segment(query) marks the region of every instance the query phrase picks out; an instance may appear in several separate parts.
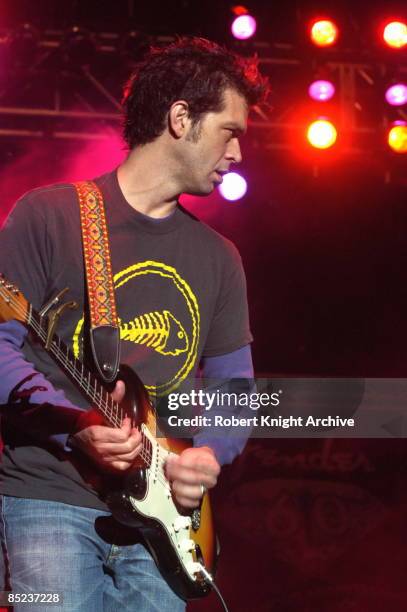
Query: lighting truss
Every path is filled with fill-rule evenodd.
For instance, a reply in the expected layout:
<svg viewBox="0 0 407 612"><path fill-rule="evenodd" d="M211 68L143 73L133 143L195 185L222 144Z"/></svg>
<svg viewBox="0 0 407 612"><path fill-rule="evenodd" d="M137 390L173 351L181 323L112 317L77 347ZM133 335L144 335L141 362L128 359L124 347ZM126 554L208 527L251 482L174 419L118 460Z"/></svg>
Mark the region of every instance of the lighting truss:
<svg viewBox="0 0 407 612"><path fill-rule="evenodd" d="M118 129L120 124L120 100L122 83L131 70L133 60L122 56L121 35L112 32L89 34L95 42L95 61L88 63L86 57L75 67L61 59L66 32L58 30L48 30L40 34L37 57L14 74L3 65L3 78L0 77L0 138L43 138L91 140L102 138L105 128ZM380 146L379 132L385 129L390 121L383 99L386 77L391 71L385 58L369 57L361 61L345 52L318 56L318 60L291 45L274 45L254 40L247 45L238 44L234 49L238 52L258 54L260 70L270 78L272 89L270 104L264 108L255 108L249 121L251 128L248 133L248 140L256 147L279 150L293 148L293 141L286 135L303 129L311 108L323 112L325 107L307 100L307 89L316 66L322 63L336 84L335 119L340 132L345 131L349 138L351 152L362 152L376 143ZM400 78L407 79L407 64L400 62L397 67ZM397 107L394 118L407 120L406 110ZM173 37L158 37L152 42L163 44L173 41ZM5 41L9 33L0 31L0 42Z"/></svg>

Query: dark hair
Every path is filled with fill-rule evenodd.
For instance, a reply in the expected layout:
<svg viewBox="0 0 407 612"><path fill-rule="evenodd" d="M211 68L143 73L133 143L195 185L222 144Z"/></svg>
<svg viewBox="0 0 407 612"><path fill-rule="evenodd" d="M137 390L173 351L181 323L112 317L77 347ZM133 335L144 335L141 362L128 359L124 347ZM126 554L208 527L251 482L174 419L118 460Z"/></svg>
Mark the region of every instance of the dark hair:
<svg viewBox="0 0 407 612"><path fill-rule="evenodd" d="M222 47L215 43L202 38L190 38L184 37L165 47L159 48L151 48L148 54L137 66L125 87L123 100L124 120L124 137L130 149L135 146L151 142L164 131L168 112L172 103L179 99L187 100L189 107L189 115L195 125L204 113L223 111L223 95L226 88L232 88L242 95L250 106L258 103L265 98L268 87L267 79L260 75L257 65L257 58L243 58Z"/></svg>

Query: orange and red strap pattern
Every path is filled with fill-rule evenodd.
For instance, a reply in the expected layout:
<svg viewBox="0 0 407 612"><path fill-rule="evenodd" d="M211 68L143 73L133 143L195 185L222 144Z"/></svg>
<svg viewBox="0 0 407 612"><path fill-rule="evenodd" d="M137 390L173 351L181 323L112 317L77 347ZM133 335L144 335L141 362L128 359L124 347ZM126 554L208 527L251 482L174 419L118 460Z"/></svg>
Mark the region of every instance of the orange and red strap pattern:
<svg viewBox="0 0 407 612"><path fill-rule="evenodd" d="M114 291L107 227L102 193L96 184L91 181L83 181L75 183L80 206L81 226L86 276L88 291L91 329L104 325L118 326L117 314Z"/></svg>

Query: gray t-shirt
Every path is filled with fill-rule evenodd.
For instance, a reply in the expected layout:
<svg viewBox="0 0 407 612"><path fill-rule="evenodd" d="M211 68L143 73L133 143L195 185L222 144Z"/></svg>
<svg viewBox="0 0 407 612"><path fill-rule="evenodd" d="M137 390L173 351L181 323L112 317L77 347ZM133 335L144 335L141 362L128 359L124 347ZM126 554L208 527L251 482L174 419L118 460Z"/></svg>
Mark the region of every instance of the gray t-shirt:
<svg viewBox="0 0 407 612"><path fill-rule="evenodd" d="M158 223L133 209L124 198L117 181L117 172L113 171L95 179L103 193L108 227L117 308L120 321L121 361L133 367L145 385L159 396L179 388L187 377L193 377L201 359L231 352L251 342L252 338L249 327L245 279L240 257L233 244L179 206L172 215ZM30 191L16 204L0 236L0 270L17 285L37 310L66 286L71 290L65 297L78 303L79 309L66 311L59 322L57 333L81 359L87 356L87 317L84 313L85 289L79 210L75 188L70 184L58 184ZM2 427L4 450L0 471L2 494L47 499L106 510L103 493L114 485L112 477L94 478L99 470L81 454L61 452L50 443L41 442L24 429L24 418L20 426L10 425L5 417ZM87 408L86 401L55 363L38 344L29 340L22 349L26 358L77 406Z"/></svg>

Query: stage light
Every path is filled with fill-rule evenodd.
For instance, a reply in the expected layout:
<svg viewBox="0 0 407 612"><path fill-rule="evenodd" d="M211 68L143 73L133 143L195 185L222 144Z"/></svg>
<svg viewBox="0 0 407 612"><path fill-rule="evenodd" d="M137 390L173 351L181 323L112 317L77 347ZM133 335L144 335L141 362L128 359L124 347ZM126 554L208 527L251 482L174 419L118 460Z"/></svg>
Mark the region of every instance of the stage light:
<svg viewBox="0 0 407 612"><path fill-rule="evenodd" d="M308 90L309 96L313 99L317 101L328 101L334 96L335 92L335 87L333 83L329 81L325 80L316 80L309 86Z"/></svg>
<svg viewBox="0 0 407 612"><path fill-rule="evenodd" d="M228 174L224 175L223 180L219 187L219 190L222 196L227 200L231 201L235 201L240 199L246 194L247 190L247 183L245 179L240 175L234 172L229 172Z"/></svg>
<svg viewBox="0 0 407 612"><path fill-rule="evenodd" d="M235 5L232 7L232 11L234 15L238 16L246 14L249 14L249 12L247 8L245 6L241 5Z"/></svg>
<svg viewBox="0 0 407 612"><path fill-rule="evenodd" d="M234 37L240 40L244 40L248 39L254 35L257 26L256 21L251 15L247 14L242 14L235 18L232 23L231 30Z"/></svg>
<svg viewBox="0 0 407 612"><path fill-rule="evenodd" d="M384 29L383 34L384 41L391 47L394 48L399 49L407 45L407 24L403 22L394 21L387 24Z"/></svg>
<svg viewBox="0 0 407 612"><path fill-rule="evenodd" d="M334 125L329 121L325 119L319 119L310 124L307 131L307 139L312 146L319 149L325 149L329 148L335 144L337 137L337 131Z"/></svg>
<svg viewBox="0 0 407 612"><path fill-rule="evenodd" d="M407 122L403 121L396 121L388 133L388 143L391 149L397 153L407 153Z"/></svg>
<svg viewBox="0 0 407 612"><path fill-rule="evenodd" d="M395 106L401 106L407 103L407 85L403 83L398 83L391 86L386 90L385 95L386 100L390 105Z"/></svg>
<svg viewBox="0 0 407 612"><path fill-rule="evenodd" d="M315 45L323 47L333 45L337 41L338 35L338 29L336 25L333 21L329 20L319 20L314 22L311 28L311 39Z"/></svg>

